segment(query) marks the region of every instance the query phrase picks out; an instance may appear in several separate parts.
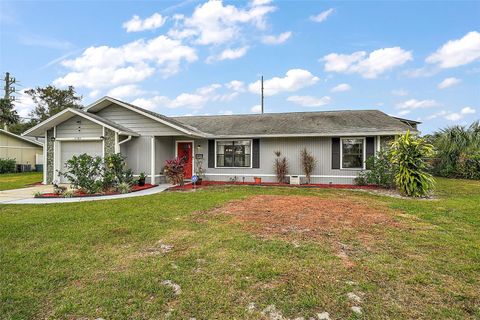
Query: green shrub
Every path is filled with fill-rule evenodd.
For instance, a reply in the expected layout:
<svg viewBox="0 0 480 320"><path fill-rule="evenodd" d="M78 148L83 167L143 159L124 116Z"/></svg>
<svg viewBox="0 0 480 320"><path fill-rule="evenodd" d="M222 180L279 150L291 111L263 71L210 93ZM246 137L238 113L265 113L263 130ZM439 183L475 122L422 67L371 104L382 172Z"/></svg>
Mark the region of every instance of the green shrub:
<svg viewBox="0 0 480 320"><path fill-rule="evenodd" d="M368 158L366 162L366 165L369 170L364 172L366 184L372 184L386 188L395 188L395 176L397 172L397 167L391 160L390 150L388 149L376 153L376 155Z"/></svg>
<svg viewBox="0 0 480 320"><path fill-rule="evenodd" d="M62 195L65 198L72 198L75 194L73 190L69 189L69 190L64 191Z"/></svg>
<svg viewBox="0 0 480 320"><path fill-rule="evenodd" d="M463 153L460 155L457 167L457 177L468 179L480 179L480 150L469 153Z"/></svg>
<svg viewBox="0 0 480 320"><path fill-rule="evenodd" d="M16 160L14 159L1 159L0 157L0 174L7 173L14 173L16 170Z"/></svg>
<svg viewBox="0 0 480 320"><path fill-rule="evenodd" d="M67 171L59 174L64 175L73 187L81 190L86 193L90 194L97 193L102 190L103 183L102 178L102 164L103 162L101 157L93 157L85 153L78 156L74 156L66 162Z"/></svg>
<svg viewBox="0 0 480 320"><path fill-rule="evenodd" d="M117 191L123 194L129 193L131 189L131 185L130 184L126 182L121 182L117 187Z"/></svg>
<svg viewBox="0 0 480 320"><path fill-rule="evenodd" d="M104 158L103 167L103 185L104 189L116 188L122 183L133 184L134 178L131 170L126 168L125 157L119 153L115 154L109 155Z"/></svg>
<svg viewBox="0 0 480 320"><path fill-rule="evenodd" d="M428 168L426 161L427 158L432 156L433 152L433 146L427 143L422 138L414 136L408 131L405 135L399 136L392 144L390 153L392 163L398 167L395 176L395 182L400 192L405 195L415 197L420 197L428 195L429 191L434 187L434 180L430 173L427 172Z"/></svg>
<svg viewBox="0 0 480 320"><path fill-rule="evenodd" d="M367 175L366 177L367 172L365 171L361 171L358 176L354 179L354 184L358 186L366 186L368 184L367 179Z"/></svg>

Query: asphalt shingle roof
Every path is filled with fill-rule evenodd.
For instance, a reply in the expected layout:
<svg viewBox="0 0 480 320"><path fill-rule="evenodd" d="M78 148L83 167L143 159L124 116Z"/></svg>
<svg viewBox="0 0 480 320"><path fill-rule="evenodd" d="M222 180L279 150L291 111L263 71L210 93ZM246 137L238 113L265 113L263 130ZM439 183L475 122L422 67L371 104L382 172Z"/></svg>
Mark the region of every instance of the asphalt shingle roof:
<svg viewBox="0 0 480 320"><path fill-rule="evenodd" d="M307 134L332 135L350 133L370 133L374 134L380 132L391 133L393 134L408 131L406 130L417 131L401 121L382 112L377 110L346 110L344 111L302 112L282 113L273 113L250 115L193 116L189 116L168 118L196 128L201 131L208 134L218 136L224 136L267 135L303 135Z"/></svg>

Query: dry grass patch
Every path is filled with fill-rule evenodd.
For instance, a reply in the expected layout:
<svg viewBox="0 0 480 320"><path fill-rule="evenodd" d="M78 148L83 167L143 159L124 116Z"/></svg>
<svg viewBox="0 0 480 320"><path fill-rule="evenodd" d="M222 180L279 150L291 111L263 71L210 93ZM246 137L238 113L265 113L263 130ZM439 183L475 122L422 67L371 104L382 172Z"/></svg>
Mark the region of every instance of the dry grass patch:
<svg viewBox="0 0 480 320"><path fill-rule="evenodd" d="M369 251L375 243L384 239L385 228L398 228L402 225L395 220L393 212L380 203L355 197L341 198L322 198L314 196L282 195L255 195L242 200L232 201L221 207L215 209L213 214L223 214L234 215L234 222L240 222L248 231L265 238L280 237L292 241L295 245L299 241L318 241L330 243L335 249L338 255L347 266L355 266L350 257L354 256L361 251ZM342 242L345 241L358 243L359 247L355 248Z"/></svg>

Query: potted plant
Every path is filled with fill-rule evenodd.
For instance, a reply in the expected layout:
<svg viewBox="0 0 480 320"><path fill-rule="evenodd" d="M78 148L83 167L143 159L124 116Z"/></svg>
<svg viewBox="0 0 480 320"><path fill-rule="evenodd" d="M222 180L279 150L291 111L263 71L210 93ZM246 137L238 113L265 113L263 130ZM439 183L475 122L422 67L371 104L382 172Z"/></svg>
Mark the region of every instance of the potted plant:
<svg viewBox="0 0 480 320"><path fill-rule="evenodd" d="M261 184L261 177L254 177L255 184Z"/></svg>
<svg viewBox="0 0 480 320"><path fill-rule="evenodd" d="M138 180L138 186L143 186L145 185L146 175L143 171L142 173L140 173Z"/></svg>
<svg viewBox="0 0 480 320"><path fill-rule="evenodd" d="M204 177L205 177L205 171L206 171L203 167L203 159L199 158L197 159L195 159L195 174L198 178L197 182L196 183L197 185L201 185Z"/></svg>

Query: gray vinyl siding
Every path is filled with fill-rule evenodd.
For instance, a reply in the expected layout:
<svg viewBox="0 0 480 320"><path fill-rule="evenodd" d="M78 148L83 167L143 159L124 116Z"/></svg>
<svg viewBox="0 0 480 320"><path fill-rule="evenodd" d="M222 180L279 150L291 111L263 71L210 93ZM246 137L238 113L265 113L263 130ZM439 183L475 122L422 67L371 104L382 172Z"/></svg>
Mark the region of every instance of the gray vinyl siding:
<svg viewBox="0 0 480 320"><path fill-rule="evenodd" d="M140 135L171 136L181 135L182 133L177 130L136 112L129 110L126 108L112 104L96 113L98 115L139 133Z"/></svg>
<svg viewBox="0 0 480 320"><path fill-rule="evenodd" d="M103 135L103 127L89 120L79 116L75 116L65 121L56 127L56 138L98 138Z"/></svg>
<svg viewBox="0 0 480 320"><path fill-rule="evenodd" d="M332 143L330 137L307 137L305 138L264 138L260 139L260 168L208 168L208 140L195 140L195 145L201 144L201 151L196 147L194 152L203 154L204 162L204 167L206 170L206 180L228 181L230 179L236 177L238 181L242 181L245 176L245 182L252 182L254 175L262 177L262 181L271 182L276 182L273 165L275 157L274 152L278 150L286 157L289 163L289 175L304 175L301 168L300 153L301 149L305 147L312 153L317 161L317 165L312 175L320 177L312 177L312 183L352 184L354 179L361 170L332 169L331 158Z"/></svg>
<svg viewBox="0 0 480 320"><path fill-rule="evenodd" d="M132 137L131 140L120 145L120 151L126 158L126 163L129 168L132 169L134 175L138 175L143 172L149 177L146 181L150 181L151 169L151 136L142 136L140 137ZM155 137L155 175L161 175L156 177L156 183L163 182L162 173L165 161L166 160L174 158L174 139L171 137Z"/></svg>
<svg viewBox="0 0 480 320"><path fill-rule="evenodd" d="M175 156L174 138L170 137L156 137L155 142L155 151L156 159L155 166L157 174L161 174L159 173L162 172L165 165L165 161L168 160L173 159Z"/></svg>

